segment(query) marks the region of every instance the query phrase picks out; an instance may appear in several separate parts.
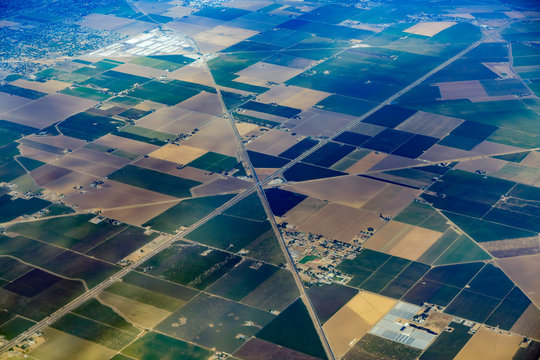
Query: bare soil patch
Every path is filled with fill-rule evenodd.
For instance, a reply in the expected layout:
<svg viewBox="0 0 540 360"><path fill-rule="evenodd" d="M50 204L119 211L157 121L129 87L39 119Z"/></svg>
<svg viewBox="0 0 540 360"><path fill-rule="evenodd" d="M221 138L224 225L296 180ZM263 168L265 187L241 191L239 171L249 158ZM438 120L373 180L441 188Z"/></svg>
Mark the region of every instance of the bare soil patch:
<svg viewBox="0 0 540 360"><path fill-rule="evenodd" d="M223 114L224 110L220 102L217 94L208 93L203 91L179 104L182 108L185 108L196 112L203 113L211 115L216 116Z"/></svg>
<svg viewBox="0 0 540 360"><path fill-rule="evenodd" d="M186 164L199 157L205 154L208 151L197 148L190 146L184 145L167 144L149 154L151 157L176 163L181 164Z"/></svg>
<svg viewBox="0 0 540 360"><path fill-rule="evenodd" d="M345 242L352 242L353 238L361 231L371 227L378 230L384 223L378 216L370 212L334 203L330 203L299 227L301 231L324 235L330 238Z"/></svg>
<svg viewBox="0 0 540 360"><path fill-rule="evenodd" d="M146 204L171 200L176 200L175 198L144 189L121 183L110 180L107 180L103 186L99 188L91 188L85 193L74 193L67 196L65 200L66 204L71 205L76 205L80 210L115 208L125 206Z"/></svg>
<svg viewBox="0 0 540 360"><path fill-rule="evenodd" d="M399 125L396 129L434 137L441 138L448 134L461 124L464 120L446 116L419 111Z"/></svg>
<svg viewBox="0 0 540 360"><path fill-rule="evenodd" d="M389 184L384 190L375 196L361 208L386 216L395 216L415 199L421 191L396 185Z"/></svg>
<svg viewBox="0 0 540 360"><path fill-rule="evenodd" d="M540 304L540 283L537 276L540 272L540 254L534 254L536 255L531 255L516 257L497 259L495 261L504 271L522 290L536 305Z"/></svg>
<svg viewBox="0 0 540 360"><path fill-rule="evenodd" d="M96 101L71 96L62 94L55 94L46 96L15 109L3 115L4 119L10 121L32 127L41 129L47 127L68 117L84 110L96 104Z"/></svg>
<svg viewBox="0 0 540 360"><path fill-rule="evenodd" d="M506 165L505 161L493 158L485 158L483 159L478 159L460 162L456 167L456 169L465 170L465 171L474 172L478 170L482 170L488 173L496 172Z"/></svg>
<svg viewBox="0 0 540 360"><path fill-rule="evenodd" d="M194 196L206 196L229 193L236 193L246 189L252 185L250 182L233 177L229 177L220 178L194 188L190 190Z"/></svg>
<svg viewBox="0 0 540 360"><path fill-rule="evenodd" d="M465 81L446 82L434 84L438 86L440 91L442 100L469 99L471 98L486 97L488 96L484 89L479 80L469 80Z"/></svg>
<svg viewBox="0 0 540 360"><path fill-rule="evenodd" d="M19 79L11 83L11 84L19 87L33 90L49 94L55 93L68 87L72 84L55 80L48 80L44 82L31 81L24 79Z"/></svg>
<svg viewBox="0 0 540 360"><path fill-rule="evenodd" d="M233 128L228 120L224 118L217 118L200 129L198 133L186 140L184 144L227 155L236 156L238 150L238 146Z"/></svg>
<svg viewBox="0 0 540 360"><path fill-rule="evenodd" d="M347 172L353 174L359 174L363 173L372 168L379 162L383 160L387 155L387 154L377 152L373 151L355 163L353 165L346 169Z"/></svg>
<svg viewBox="0 0 540 360"><path fill-rule="evenodd" d="M502 360L511 359L519 347L522 338L516 335L502 334L499 333L482 326L456 356L456 360L466 360L470 359L487 360Z"/></svg>
<svg viewBox="0 0 540 360"><path fill-rule="evenodd" d="M345 176L299 183L292 185L285 185L283 189L300 193L309 196L338 203L349 206L359 208L361 207L386 188L388 184L375 180L363 177L355 176Z"/></svg>
<svg viewBox="0 0 540 360"><path fill-rule="evenodd" d="M297 69L263 62L259 62L236 73L238 76L242 77L251 78L259 80L277 82L282 83L299 74L303 72L303 69Z"/></svg>
<svg viewBox="0 0 540 360"><path fill-rule="evenodd" d="M145 329L151 329L171 314L170 312L127 298L108 292L103 292L98 296L104 303L116 309L129 321Z"/></svg>
<svg viewBox="0 0 540 360"><path fill-rule="evenodd" d="M263 135L250 142L246 145L246 148L253 151L260 152L272 155L278 155L297 143L299 139L299 136L295 136L288 132L282 131L275 129L271 129L263 134Z"/></svg>
<svg viewBox="0 0 540 360"><path fill-rule="evenodd" d="M318 212L325 207L328 203L313 197L309 197L305 199L292 209L287 212L284 216L288 223L298 226L301 225L307 221Z"/></svg>
<svg viewBox="0 0 540 360"><path fill-rule="evenodd" d="M167 202L159 204L137 206L115 209L104 210L101 214L109 218L116 219L122 222L138 226L140 226L178 203L180 201L167 201Z"/></svg>
<svg viewBox="0 0 540 360"><path fill-rule="evenodd" d="M423 22L414 25L403 31L410 33L418 35L422 35L431 37L444 30L456 24L455 22Z"/></svg>
<svg viewBox="0 0 540 360"><path fill-rule="evenodd" d="M158 148L158 146L134 140L109 134L105 135L105 136L98 139L93 143L101 145L111 148L115 148L132 153L140 155L150 153Z"/></svg>
<svg viewBox="0 0 540 360"><path fill-rule="evenodd" d="M534 304L530 304L529 306L516 322L511 329L511 331L520 334L531 337L536 339L540 339L540 311Z"/></svg>

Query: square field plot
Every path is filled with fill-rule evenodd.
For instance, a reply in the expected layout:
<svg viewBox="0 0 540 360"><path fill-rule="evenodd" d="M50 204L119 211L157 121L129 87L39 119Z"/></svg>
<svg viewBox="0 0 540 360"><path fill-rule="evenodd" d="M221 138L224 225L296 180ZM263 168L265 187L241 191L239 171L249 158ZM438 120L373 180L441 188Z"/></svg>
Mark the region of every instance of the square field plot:
<svg viewBox="0 0 540 360"><path fill-rule="evenodd" d="M179 310L157 326L157 330L181 339L194 342L207 347L214 347L218 350L231 353L243 344L245 340L235 336L240 333L249 336L255 335L261 327L265 325L275 317L270 313L217 297L205 294L200 294ZM248 320L251 325L244 326Z"/></svg>
<svg viewBox="0 0 540 360"><path fill-rule="evenodd" d="M189 189L202 183L174 176L164 173L139 167L132 165L127 165L127 166L109 175L109 179L135 186L162 193L168 195L182 198L191 196Z"/></svg>
<svg viewBox="0 0 540 360"><path fill-rule="evenodd" d="M244 248L254 241L266 232L271 229L270 222L253 221L241 218L234 217L226 215L218 215L186 236L187 238L208 245L231 251L238 251ZM238 229L242 229L241 233Z"/></svg>
<svg viewBox="0 0 540 360"><path fill-rule="evenodd" d="M187 164L188 166L213 172L218 172L225 171L229 170L235 166L238 162L236 158L229 156L213 152L207 152L207 153L195 159Z"/></svg>
<svg viewBox="0 0 540 360"><path fill-rule="evenodd" d="M14 110L6 114L2 115L3 119L23 125L41 129L45 128L70 116L91 107L97 103L95 101L62 94L54 94L42 98Z"/></svg>
<svg viewBox="0 0 540 360"><path fill-rule="evenodd" d="M147 274L159 277L165 280L199 289L203 289L217 280L227 273L239 263L241 259L239 256L234 255L217 250L212 250L203 246L181 242L176 242L171 246L144 263L139 270L147 269Z"/></svg>
<svg viewBox="0 0 540 360"><path fill-rule="evenodd" d="M230 272L208 288L207 291L212 293L235 301L239 301L277 272L278 268L274 266L256 262L251 260L247 260L236 266L231 272Z"/></svg>

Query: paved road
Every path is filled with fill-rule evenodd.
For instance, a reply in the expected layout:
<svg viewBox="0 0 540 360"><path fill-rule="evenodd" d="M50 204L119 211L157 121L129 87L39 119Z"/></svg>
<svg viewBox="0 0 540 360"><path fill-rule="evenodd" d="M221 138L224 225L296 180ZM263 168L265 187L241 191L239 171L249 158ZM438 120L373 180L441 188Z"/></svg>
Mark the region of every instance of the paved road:
<svg viewBox="0 0 540 360"><path fill-rule="evenodd" d="M504 26L485 35L479 40L440 65L381 103L371 110L343 128L331 138L322 141L317 145L260 182L255 176L256 183L251 186L226 203L158 247L145 255L135 262L125 267L120 271L78 297L12 340L7 343L0 349L0 354L38 331L42 330L60 318L100 293L114 282L120 279L140 265L178 240L182 238L217 215L234 205L255 191L257 191L263 200L263 204L271 220L274 220L261 187L273 178L278 176L340 134L346 131L386 105L390 104L402 95L434 74L455 61L473 49L486 40L502 31ZM299 278L287 248L280 234L280 244L287 259L288 264L292 271L300 291L302 299L306 305L329 358L334 359L333 355L310 301L301 282L298 284ZM242 144L241 155L251 171L255 174ZM275 221L271 221L273 228L279 234Z"/></svg>
<svg viewBox="0 0 540 360"><path fill-rule="evenodd" d="M234 118L231 112L227 107L223 99L222 94L204 57L202 59L204 67L211 79L214 87L216 88L219 100L224 111L235 134L236 140L240 147L239 156L241 161L255 181L256 190L265 210L267 216L270 221L273 230L279 243L281 249L286 259L288 268L290 269L302 300L306 308L322 344L326 354L329 360L334 360L335 358L329 343L313 305L308 295L298 272L294 264L294 261L289 251L275 220L261 183L252 164L244 144L236 126ZM192 41L197 44L194 38Z"/></svg>

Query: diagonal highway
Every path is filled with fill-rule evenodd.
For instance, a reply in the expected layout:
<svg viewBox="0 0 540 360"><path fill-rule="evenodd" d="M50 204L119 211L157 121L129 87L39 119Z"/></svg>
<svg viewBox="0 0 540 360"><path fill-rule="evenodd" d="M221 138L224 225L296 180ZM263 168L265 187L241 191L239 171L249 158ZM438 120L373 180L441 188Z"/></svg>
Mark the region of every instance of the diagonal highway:
<svg viewBox="0 0 540 360"><path fill-rule="evenodd" d="M301 295L302 300L306 306L329 359L335 359L310 300L306 293L287 248L276 224L263 190L263 186L275 177L279 176L309 155L319 149L331 140L353 127L383 107L390 104L398 98L431 76L460 58L483 42L498 34L512 22L509 22L503 26L486 34L480 39L444 62L358 118L341 129L332 137L321 141L315 146L262 180L258 179L234 123L232 116L225 106L219 87L215 85L218 94L219 99L234 130L240 145L240 158L253 176L255 183L251 186L189 227L180 232L171 239L124 268L104 281L79 296L7 343L0 350L0 354L6 351L37 332L42 330L82 304L92 298L154 256L224 211L231 207L254 192L257 192L264 206L273 228L278 238L283 252L287 259L288 266L292 272ZM202 56L203 65L215 83L204 57ZM131 0L126 0L129 4L134 6ZM173 29L169 29L172 31L179 32Z"/></svg>

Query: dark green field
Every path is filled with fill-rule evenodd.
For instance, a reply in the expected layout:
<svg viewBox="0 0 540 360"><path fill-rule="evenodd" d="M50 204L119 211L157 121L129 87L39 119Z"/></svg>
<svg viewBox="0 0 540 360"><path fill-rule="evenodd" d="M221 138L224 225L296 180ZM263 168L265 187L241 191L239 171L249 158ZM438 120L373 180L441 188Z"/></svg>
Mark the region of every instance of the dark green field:
<svg viewBox="0 0 540 360"><path fill-rule="evenodd" d="M418 262L411 262L404 270L381 291L380 294L391 297L397 299L399 299L429 270L429 266L423 264Z"/></svg>
<svg viewBox="0 0 540 360"><path fill-rule="evenodd" d="M177 104L191 97L196 95L202 91L215 92L215 89L202 85L176 80L165 82L153 80L144 84L144 85L130 91L129 96L145 100L150 100L172 106Z"/></svg>
<svg viewBox="0 0 540 360"><path fill-rule="evenodd" d="M440 265L463 262L488 260L492 257L466 235L462 235L449 246L437 259L434 263L434 265Z"/></svg>
<svg viewBox="0 0 540 360"><path fill-rule="evenodd" d="M193 59L180 55L167 55L161 56L157 55L159 56L138 57L130 63L149 67L157 69L164 70L173 71L186 65L194 61Z"/></svg>
<svg viewBox="0 0 540 360"><path fill-rule="evenodd" d="M269 229L258 237L248 245L244 248L248 251L248 256L252 258L259 259L276 265L285 264L285 258L282 250L275 233L273 229Z"/></svg>
<svg viewBox="0 0 540 360"><path fill-rule="evenodd" d="M224 210L224 214L236 216L250 219L258 221L263 221L267 219L266 213L257 193L253 193L232 206L225 211Z"/></svg>
<svg viewBox="0 0 540 360"><path fill-rule="evenodd" d="M420 357L421 360L450 360L454 358L470 339L473 335L468 333L470 328L452 321L448 326L454 329L452 332L442 332L425 352Z"/></svg>
<svg viewBox="0 0 540 360"><path fill-rule="evenodd" d="M35 324L35 322L19 317L15 317L15 318L4 324L0 326L0 335L4 336L6 340L10 340L26 330Z"/></svg>
<svg viewBox="0 0 540 360"><path fill-rule="evenodd" d="M313 286L308 289L308 294L313 305L317 313L319 320L324 324L329 319L351 299L358 293L358 290L348 287L336 284L324 284L322 285L317 285Z"/></svg>
<svg viewBox="0 0 540 360"><path fill-rule="evenodd" d="M367 249L365 249L353 260L344 260L336 269L354 277L348 284L352 286L358 286L361 284L373 273L387 261L391 256L383 253Z"/></svg>
<svg viewBox="0 0 540 360"><path fill-rule="evenodd" d="M97 75L87 80L82 83L84 85L91 85L117 93L130 89L136 84L141 85L151 80L149 78L133 75L112 70L110 70L103 73ZM87 75L94 75L92 74L84 74Z"/></svg>
<svg viewBox="0 0 540 360"><path fill-rule="evenodd" d="M307 311L302 301L298 299L286 309L276 318L260 331L256 335L258 338L314 356L319 358L326 359L326 355Z"/></svg>
<svg viewBox="0 0 540 360"><path fill-rule="evenodd" d="M125 123L115 119L91 114L86 112L82 112L68 118L59 124L58 127L64 135L75 137L84 140L91 141L114 131Z"/></svg>
<svg viewBox="0 0 540 360"><path fill-rule="evenodd" d="M412 262L402 258L396 257L392 257L386 262L374 273L365 281L359 286L366 290L373 292L378 293L384 288L402 271Z"/></svg>
<svg viewBox="0 0 540 360"><path fill-rule="evenodd" d="M364 359L370 360L381 359L404 360L408 360L417 358L421 352L420 350L370 334L366 334L352 347L343 359L345 360Z"/></svg>
<svg viewBox="0 0 540 360"><path fill-rule="evenodd" d="M92 215L76 215L72 216L41 220L25 224L17 224L11 227L10 230L30 238L50 243L59 246L72 249L78 251L85 251L93 247L109 237L113 236L126 228L126 225L114 225L110 224L106 221L102 221L97 224L93 224L88 221L95 217Z"/></svg>
<svg viewBox="0 0 540 360"><path fill-rule="evenodd" d="M489 317L485 322L487 325L496 326L505 330L509 330L519 318L531 303L530 299L517 287L515 287Z"/></svg>
<svg viewBox="0 0 540 360"><path fill-rule="evenodd" d="M84 317L83 317L69 313L51 325L54 328L63 331L89 341L91 341L118 351L135 339L135 335L122 331L110 326L102 324Z"/></svg>
<svg viewBox="0 0 540 360"><path fill-rule="evenodd" d="M212 172L216 172L227 171L233 168L238 162L236 158L221 154L213 152L209 152L194 160L187 164L189 166L208 171Z"/></svg>
<svg viewBox="0 0 540 360"><path fill-rule="evenodd" d="M246 260L239 264L231 271L216 282L207 288L208 292L233 300L238 301L247 296L252 291L268 279L278 271L278 268L270 265L260 263L260 264L250 260Z"/></svg>
<svg viewBox="0 0 540 360"><path fill-rule="evenodd" d="M423 203L413 202L395 217L394 220L417 226L421 226L432 230L444 232L448 227L445 219L430 206Z"/></svg>
<svg viewBox="0 0 540 360"><path fill-rule="evenodd" d="M98 300L92 299L74 310L73 313L111 327L115 328L124 332L136 335L139 334L139 330L132 325L112 309L102 304Z"/></svg>
<svg viewBox="0 0 540 360"><path fill-rule="evenodd" d="M216 196L187 199L172 207L144 224L142 226L150 226L154 229L161 231L172 233L181 226L190 226L207 215L220 206L235 196L233 195L216 195Z"/></svg>
<svg viewBox="0 0 540 360"><path fill-rule="evenodd" d="M36 198L27 199L18 198L14 200L11 200L11 196L7 195L2 195L4 196L0 196L0 222L7 222L12 220L22 215L31 215L44 208L51 204L50 202L42 199Z"/></svg>
<svg viewBox="0 0 540 360"><path fill-rule="evenodd" d="M240 257L216 250L211 250L206 247L184 243L177 243L156 255L144 263L140 268L141 270L148 269L146 272L172 282L189 286L193 288L203 289L221 277L233 268L241 259Z"/></svg>
<svg viewBox="0 0 540 360"><path fill-rule="evenodd" d="M155 329L161 332L208 347L214 347L218 350L231 353L243 344L244 340L236 338L236 334L241 333L250 336L255 334L261 326L265 325L275 317L269 313L217 297L204 294L200 294L179 310L159 324ZM188 321L183 326L175 326L182 317ZM244 322L249 320L254 322L255 326L243 326Z"/></svg>
<svg viewBox="0 0 540 360"><path fill-rule="evenodd" d="M141 229L141 228L129 226L129 227L88 251L87 254L111 262L115 262L120 260L145 244L156 238L158 234L155 233L145 234L145 230Z"/></svg>
<svg viewBox="0 0 540 360"><path fill-rule="evenodd" d="M290 304L298 297L298 290L291 273L288 270L280 269L263 283L256 288L240 301L243 303L259 308L266 311L275 310L281 311Z"/></svg>
<svg viewBox="0 0 540 360"><path fill-rule="evenodd" d="M109 179L154 191L168 195L183 198L191 196L190 188L201 184L199 182L174 176L164 173L131 165L128 165L123 168L116 171L108 176Z"/></svg>
<svg viewBox="0 0 540 360"><path fill-rule="evenodd" d="M428 280L421 280L405 294L403 298L403 301L419 305L423 304L425 302L442 306L447 306L460 291L460 288L430 281Z"/></svg>
<svg viewBox="0 0 540 360"><path fill-rule="evenodd" d="M487 318L500 303L501 301L497 299L479 294L466 290L464 290L449 304L445 311L453 315L483 323Z"/></svg>
<svg viewBox="0 0 540 360"><path fill-rule="evenodd" d="M212 351L193 345L177 339L153 332L149 332L126 348L122 350L123 353L137 359L142 360L180 359L201 360L206 360L212 355Z"/></svg>
<svg viewBox="0 0 540 360"><path fill-rule="evenodd" d="M271 227L269 222L252 221L227 215L218 215L207 222L187 235L187 238L200 243L231 251L238 251L248 246L251 242L255 241L258 237L268 231Z"/></svg>
<svg viewBox="0 0 540 360"><path fill-rule="evenodd" d="M111 97L111 95L105 92L90 88L84 87L75 87L69 88L60 91L65 94L84 98L99 101L103 101Z"/></svg>

